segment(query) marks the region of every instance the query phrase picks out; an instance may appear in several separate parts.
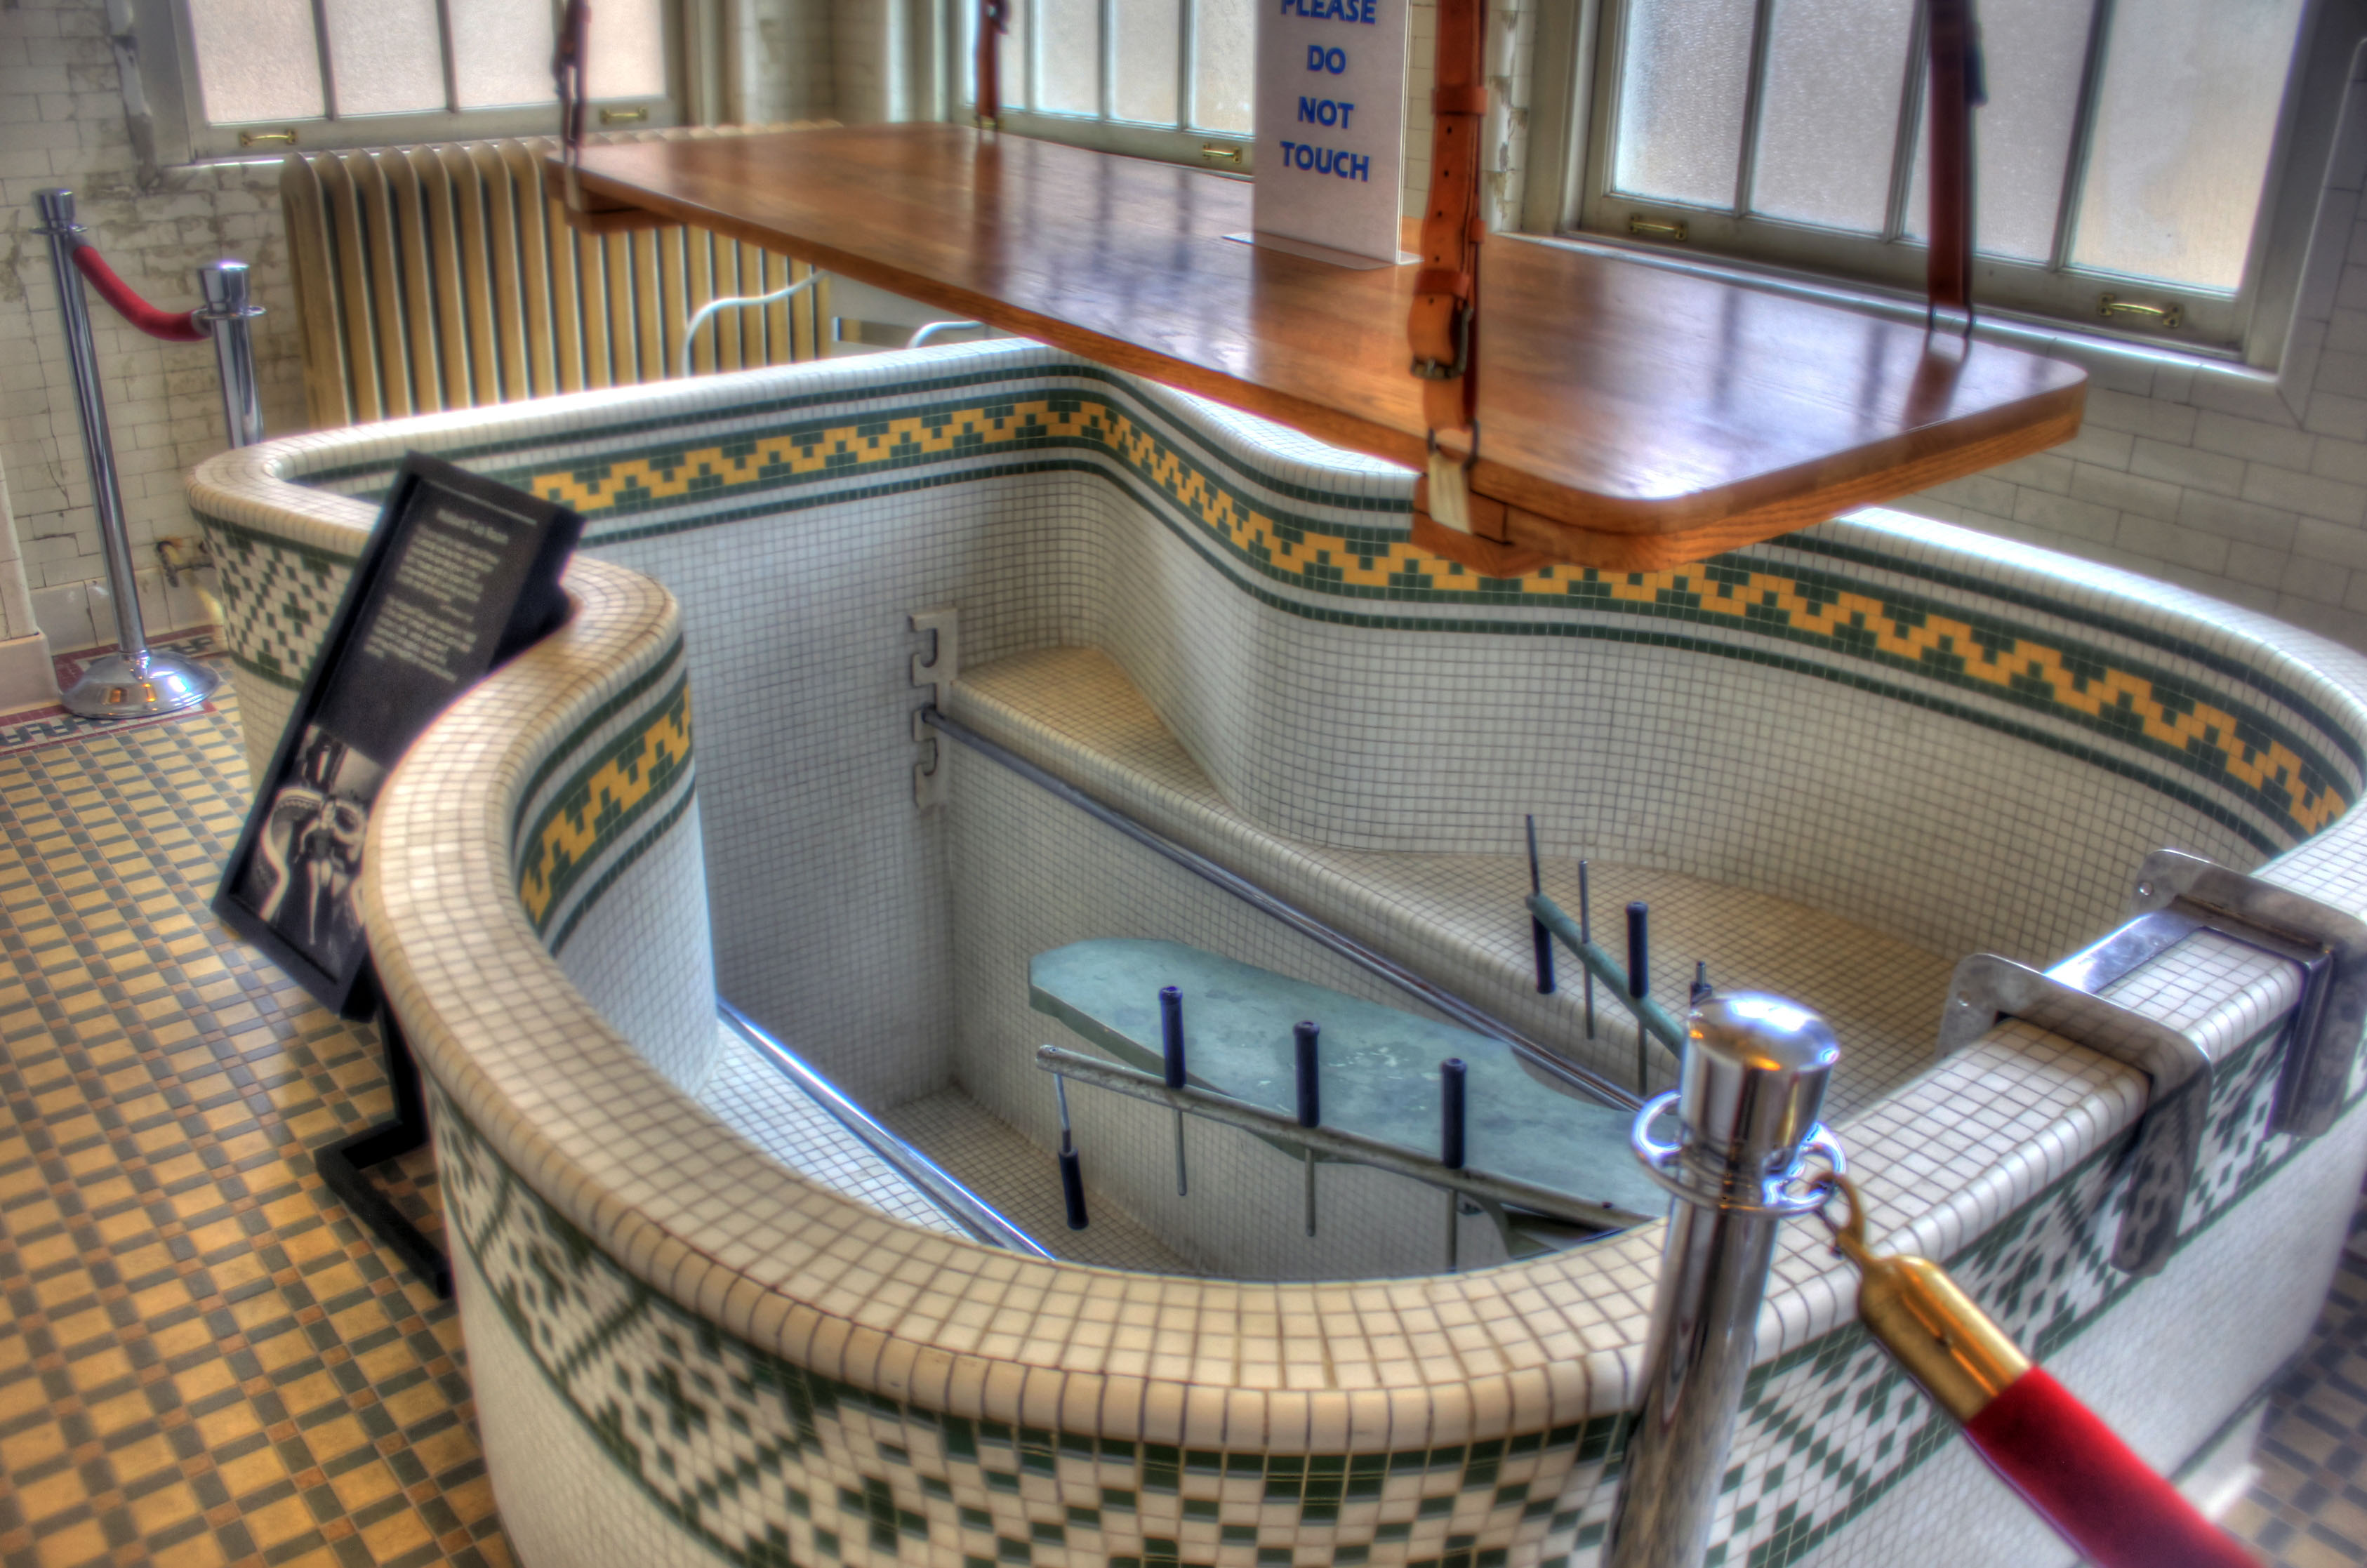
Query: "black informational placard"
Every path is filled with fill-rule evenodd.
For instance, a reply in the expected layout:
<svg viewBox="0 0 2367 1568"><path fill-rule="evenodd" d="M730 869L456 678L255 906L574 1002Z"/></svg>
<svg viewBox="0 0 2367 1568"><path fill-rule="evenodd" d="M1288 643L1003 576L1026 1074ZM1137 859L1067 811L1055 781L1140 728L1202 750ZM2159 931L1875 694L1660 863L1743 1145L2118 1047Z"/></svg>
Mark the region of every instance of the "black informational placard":
<svg viewBox="0 0 2367 1568"><path fill-rule="evenodd" d="M233 931L268 954L323 1003L347 1017L367 1017L376 1001L357 901L365 830L383 780L404 751L453 699L506 659L563 623L569 611L558 578L582 530L578 513L413 451L406 457L370 541L357 564L214 897L213 909Z"/></svg>

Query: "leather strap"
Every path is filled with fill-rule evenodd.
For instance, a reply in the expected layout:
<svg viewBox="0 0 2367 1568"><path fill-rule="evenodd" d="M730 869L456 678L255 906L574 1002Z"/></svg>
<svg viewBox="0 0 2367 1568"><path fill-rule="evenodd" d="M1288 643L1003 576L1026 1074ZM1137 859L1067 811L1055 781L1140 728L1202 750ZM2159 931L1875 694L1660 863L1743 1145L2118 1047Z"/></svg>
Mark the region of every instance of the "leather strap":
<svg viewBox="0 0 2367 1568"><path fill-rule="evenodd" d="M1965 333L1971 332L1974 243L1974 145L1972 111L1985 97L1973 0L1926 0L1930 65L1930 132L1929 308L1933 318L1942 309L1964 312Z"/></svg>
<svg viewBox="0 0 2367 1568"><path fill-rule="evenodd" d="M1416 374L1423 378L1424 418L1433 431L1470 428L1477 410L1478 249L1484 227L1480 209L1480 146L1488 97L1484 73L1486 0L1438 0L1431 179L1420 237L1422 263L1409 316L1408 335Z"/></svg>
<svg viewBox="0 0 2367 1568"><path fill-rule="evenodd" d="M999 83L999 37L1008 29L1009 0L980 0L974 61L976 83L975 107L981 126L991 128L999 122L1001 111Z"/></svg>

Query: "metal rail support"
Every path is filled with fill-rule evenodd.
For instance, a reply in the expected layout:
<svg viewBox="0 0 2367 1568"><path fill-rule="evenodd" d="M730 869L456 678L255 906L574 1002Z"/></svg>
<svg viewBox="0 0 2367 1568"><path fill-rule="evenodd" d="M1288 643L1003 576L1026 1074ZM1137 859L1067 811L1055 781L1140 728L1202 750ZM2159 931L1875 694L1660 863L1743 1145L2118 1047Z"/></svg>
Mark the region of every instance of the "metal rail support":
<svg viewBox="0 0 2367 1568"><path fill-rule="evenodd" d="M36 193L41 233L48 239L99 532L117 628L117 649L93 661L61 700L69 711L85 717L135 717L176 712L202 704L220 684L220 673L203 664L147 647L82 277L72 258L75 234L80 233L72 190L51 189Z"/></svg>
<svg viewBox="0 0 2367 1568"><path fill-rule="evenodd" d="M264 425L251 337L251 321L266 312L252 301L247 263L225 259L198 266L198 280L204 303L192 316L206 324L215 347L229 446L235 448L258 444L264 437Z"/></svg>
<svg viewBox="0 0 2367 1568"><path fill-rule="evenodd" d="M1637 1114L1633 1141L1648 1172L1676 1196L1664 1250L1641 1386L1643 1398L1630 1438L1606 1556L1607 1568L1698 1568L1704 1558L1743 1390L1754 1356L1756 1322L1782 1219L1814 1209L1822 1194L1799 1183L1806 1155L1814 1150L1838 1169L1840 1151L1817 1120L1839 1050L1824 1020L1782 998L1739 993L1706 1000L1690 1014L1676 1089L1655 1098ZM1671 1106L1680 1113L1681 1141L1665 1145L1651 1138L1652 1124Z"/></svg>

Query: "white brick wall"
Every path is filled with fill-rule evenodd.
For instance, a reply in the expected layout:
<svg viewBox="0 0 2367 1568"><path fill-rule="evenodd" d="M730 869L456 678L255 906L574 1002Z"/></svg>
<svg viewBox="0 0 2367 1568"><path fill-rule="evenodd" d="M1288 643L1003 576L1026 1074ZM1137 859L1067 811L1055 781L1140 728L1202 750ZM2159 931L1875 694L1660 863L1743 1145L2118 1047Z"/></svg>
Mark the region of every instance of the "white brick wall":
<svg viewBox="0 0 2367 1568"><path fill-rule="evenodd" d="M2282 387L2164 362L2095 359L2087 428L2064 447L1908 499L1909 510L2145 571L2279 615L2367 649L2367 224L2359 223L2359 190L2367 181L2367 135L2354 100L2334 161L2291 367ZM36 615L62 650L106 637L104 606L93 633L85 586L102 576L43 243L33 232L32 192L51 184L74 186L95 236L124 276L160 303L194 302L193 266L223 254L253 264L258 299L272 310L256 332L268 429L300 429L303 410L274 167L248 164L168 171L152 189L137 187L101 0L17 0L0 7L0 462L13 492L19 546ZM189 532L180 476L222 443L209 347L154 344L113 322L99 307L98 339L135 551L152 562L153 539ZM1523 168L1535 11L1527 0L1500 7L1490 68L1505 103L1492 161L1501 206ZM1427 180L1429 54L1434 37L1434 4L1415 0L1406 177L1411 212ZM793 52L828 51L828 11L777 1L751 14ZM813 113L824 75L812 75L801 110Z"/></svg>

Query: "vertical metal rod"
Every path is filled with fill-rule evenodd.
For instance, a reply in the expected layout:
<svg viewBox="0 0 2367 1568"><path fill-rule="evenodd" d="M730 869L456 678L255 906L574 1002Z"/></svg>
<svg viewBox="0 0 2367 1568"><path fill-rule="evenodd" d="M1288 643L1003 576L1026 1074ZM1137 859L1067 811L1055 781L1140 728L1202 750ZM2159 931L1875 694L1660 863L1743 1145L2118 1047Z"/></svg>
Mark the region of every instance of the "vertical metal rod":
<svg viewBox="0 0 2367 1568"><path fill-rule="evenodd" d="M1467 1065L1459 1058L1449 1058L1441 1064L1442 1145L1441 1164L1452 1171L1465 1168L1467 1153ZM1461 1192L1451 1189L1447 1192L1446 1270L1455 1272L1459 1266L1459 1228Z"/></svg>
<svg viewBox="0 0 2367 1568"><path fill-rule="evenodd" d="M81 276L72 258L78 234L74 197L70 189L55 188L36 192L41 233L48 238L96 513L117 626L118 651L95 660L61 701L72 713L95 717L134 716L178 711L203 702L219 683L219 674L207 667L148 649L96 355L95 343Z"/></svg>
<svg viewBox="0 0 2367 1568"><path fill-rule="evenodd" d="M1061 1145L1058 1156L1068 1227L1080 1232L1089 1226L1081 1167L1081 1158L1073 1145L1064 1075L1055 1075L1061 1128Z"/></svg>
<svg viewBox="0 0 2367 1568"><path fill-rule="evenodd" d="M1649 993L1648 906L1642 902L1630 902L1626 907L1627 954L1627 989L1629 997L1639 1004ZM1636 1010L1637 1045L1637 1083L1638 1095L1648 1095L1648 1042L1639 1006Z"/></svg>
<svg viewBox="0 0 2367 1568"><path fill-rule="evenodd" d="M1551 935L1543 922L1533 916L1532 928L1537 990L1540 994L1553 994L1557 988ZM1532 895L1541 894L1541 864L1537 843L1535 816L1526 817L1526 830L1529 873Z"/></svg>
<svg viewBox="0 0 2367 1568"><path fill-rule="evenodd" d="M1591 943L1591 907L1589 879L1590 863L1582 857L1579 865L1580 887L1580 919L1581 940ZM1587 1039L1593 1040L1596 1034L1594 977L1590 968L1585 978L1584 1020Z"/></svg>
<svg viewBox="0 0 2367 1568"><path fill-rule="evenodd" d="M1185 1049L1183 1019L1183 1005L1180 988L1169 986L1159 992L1161 1014L1164 1082L1170 1089L1183 1089L1186 1085ZM1184 1111L1179 1108L1174 1111L1174 1146L1177 1196L1189 1195L1185 1158Z"/></svg>
<svg viewBox="0 0 2367 1568"><path fill-rule="evenodd" d="M1691 989L1689 999L1691 1005L1697 1006L1715 992L1707 977L1705 961L1697 959L1695 972Z"/></svg>
<svg viewBox="0 0 2367 1568"><path fill-rule="evenodd" d="M199 265L197 276L204 305L194 314L208 324L216 353L228 444L234 448L258 444L264 437L264 425L251 337L251 321L265 311L252 303L248 266L243 261L225 260Z"/></svg>
<svg viewBox="0 0 2367 1568"><path fill-rule="evenodd" d="M1707 1001L1693 1016L1680 1066L1676 1108L1683 1139L1670 1165L1701 1198L1675 1201L1664 1247L1642 1382L1642 1404L1633 1427L1605 1558L1606 1568L1698 1568L1704 1556L1744 1386L1754 1357L1756 1324L1781 1219L1722 1204L1761 1202L1768 1179L1796 1169L1840 1052L1830 1030L1819 1017L1782 998L1743 993Z"/></svg>
<svg viewBox="0 0 2367 1568"><path fill-rule="evenodd" d="M1313 1021L1300 1021L1294 1026L1297 1076L1297 1118L1300 1126L1312 1128L1320 1125L1319 1067L1319 1028ZM1306 1235L1312 1238L1317 1233L1316 1184L1316 1160L1312 1147L1304 1149Z"/></svg>

